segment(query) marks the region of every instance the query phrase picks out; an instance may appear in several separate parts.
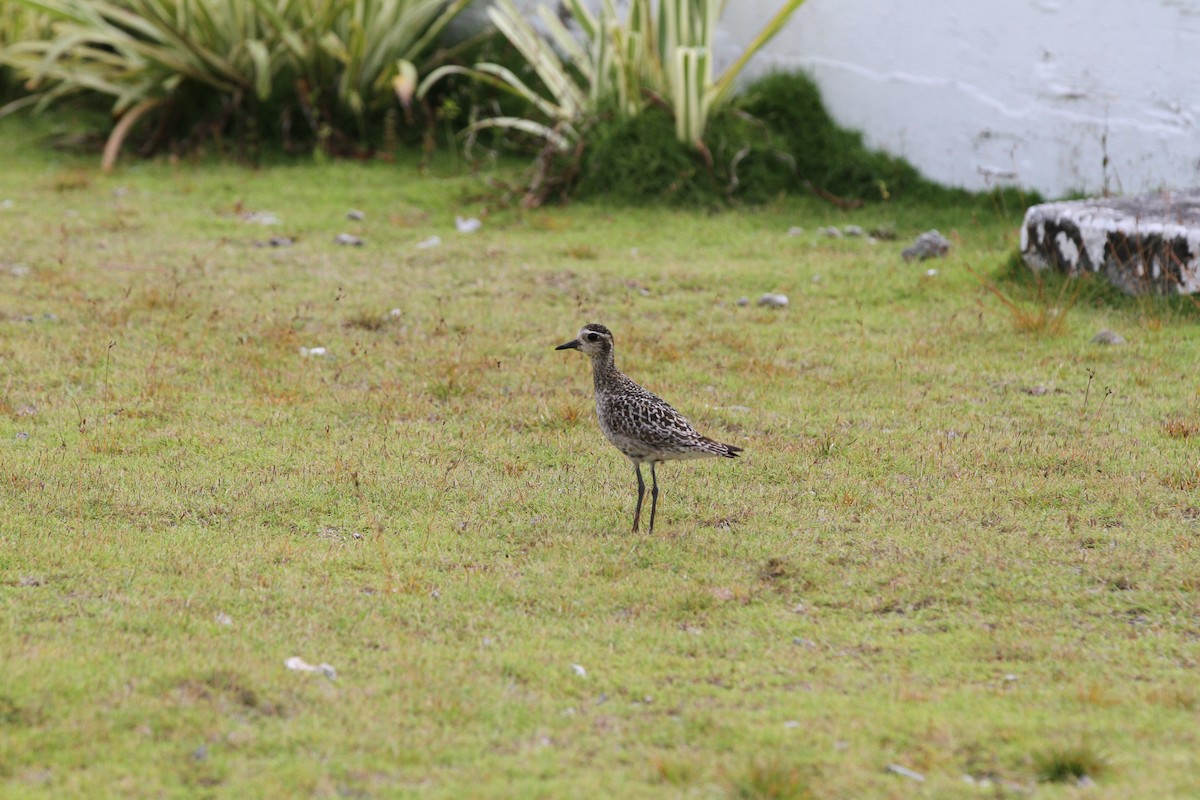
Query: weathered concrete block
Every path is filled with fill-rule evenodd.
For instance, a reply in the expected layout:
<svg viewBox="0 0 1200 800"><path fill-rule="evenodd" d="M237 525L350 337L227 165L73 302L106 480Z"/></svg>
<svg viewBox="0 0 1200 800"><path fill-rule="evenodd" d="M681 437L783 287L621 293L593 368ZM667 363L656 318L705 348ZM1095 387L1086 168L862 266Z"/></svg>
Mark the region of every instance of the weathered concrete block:
<svg viewBox="0 0 1200 800"><path fill-rule="evenodd" d="M1200 291L1200 189L1133 196L1041 204L1028 209L1021 229L1021 248L1025 263L1034 270L1053 267L1072 275L1085 271L1102 272L1110 282L1132 295L1147 292L1192 294Z"/></svg>

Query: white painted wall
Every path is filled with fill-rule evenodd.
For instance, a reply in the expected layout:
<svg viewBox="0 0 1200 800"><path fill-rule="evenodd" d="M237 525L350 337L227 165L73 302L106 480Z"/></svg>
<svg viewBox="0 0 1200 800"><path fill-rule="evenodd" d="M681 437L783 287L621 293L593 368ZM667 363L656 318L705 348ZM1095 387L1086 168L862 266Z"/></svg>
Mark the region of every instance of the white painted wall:
<svg viewBox="0 0 1200 800"><path fill-rule="evenodd" d="M944 183L974 189L1003 184L1035 189L1053 198L1071 191L1129 193L1200 185L1200 0L808 0L774 41L748 67L752 75L774 68L803 69L815 76L831 114L844 126L863 131L868 144L906 158L930 177ZM778 6L780 0L729 0L717 47L727 62L748 43Z"/></svg>

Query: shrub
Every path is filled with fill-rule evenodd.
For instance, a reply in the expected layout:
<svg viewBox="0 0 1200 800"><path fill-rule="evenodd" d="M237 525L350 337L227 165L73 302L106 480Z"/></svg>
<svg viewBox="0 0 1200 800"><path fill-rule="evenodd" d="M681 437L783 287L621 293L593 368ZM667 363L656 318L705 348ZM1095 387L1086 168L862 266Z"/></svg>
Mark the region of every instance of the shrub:
<svg viewBox="0 0 1200 800"><path fill-rule="evenodd" d="M221 136L231 131L247 137L273 131L286 141L294 136L336 147L350 129L359 143L369 140L369 126L393 105L393 83L403 61L422 58L444 26L467 4L466 0L226 0L35 0L16 0L25 7L40 9L55 21L49 38L26 37L4 45L0 60L27 80L36 102L39 109L72 94L98 94L110 97L116 122L105 157L109 165L132 126L143 116L158 117L149 145L153 148L168 138Z"/></svg>
<svg viewBox="0 0 1200 800"><path fill-rule="evenodd" d="M527 116L500 115L482 119L470 126L471 133L493 126L543 138L549 146L565 152L578 145L601 113L615 114L618 121L634 118L653 106L666 106L672 113L677 141L703 151L705 130L711 118L726 108L736 79L750 58L780 31L804 0L787 0L736 60L719 77L713 75L715 29L726 4L721 0L659 0L656 7L650 0L630 0L623 19L612 0L603 0L598 14L593 14L581 0L566 0L562 6L581 33L577 37L547 7L538 8L547 35L541 35L513 0L496 0L487 12L493 23L525 59L538 81L534 84L502 65L482 61L469 68L451 64L435 70L422 81L419 96L446 76L464 74L506 89L525 99L531 107Z"/></svg>
<svg viewBox="0 0 1200 800"><path fill-rule="evenodd" d="M804 73L775 72L753 82L709 123L701 150L682 145L674 135L670 111L656 106L631 119L612 112L599 115L587 135L570 193L580 197L602 196L625 203L666 202L679 205L715 205L730 202L761 203L785 193L813 193L846 207L897 199L961 206L1022 208L1040 198L1011 189L982 193L944 187L925 178L908 161L865 147L860 134L839 127L825 109L816 84Z"/></svg>
<svg viewBox="0 0 1200 800"><path fill-rule="evenodd" d="M768 132L752 120L728 111L713 118L708 128L705 152L677 141L673 116L663 108L651 108L636 117L623 119L615 115L603 119L593 127L583 151L575 193L577 197L603 197L629 204L663 203L686 206L720 205L730 201L762 202L793 188L787 156L773 149Z"/></svg>

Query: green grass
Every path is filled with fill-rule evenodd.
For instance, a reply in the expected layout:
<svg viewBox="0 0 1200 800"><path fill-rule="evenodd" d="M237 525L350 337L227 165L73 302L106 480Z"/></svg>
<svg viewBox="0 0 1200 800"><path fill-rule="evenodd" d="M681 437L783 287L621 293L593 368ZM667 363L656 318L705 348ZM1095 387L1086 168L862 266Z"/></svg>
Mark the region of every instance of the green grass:
<svg viewBox="0 0 1200 800"><path fill-rule="evenodd" d="M1063 293L1005 277L1020 214L886 204L850 214L812 200L715 215L580 205L526 213L494 207L484 180L401 164L274 165L255 171L214 163L130 163L114 175L37 144L42 128L7 120L0 132L3 241L0 251L0 795L16 797L993 797L1186 798L1199 794L1200 408L1196 377L1200 346L1191 316L1149 303L1069 302L1059 334L1022 320ZM587 361L552 349L590 320L613 328L619 365L719 439L746 447L743 459L664 465L656 534L629 534L635 482L626 461L602 439L593 417ZM929 226L957 242L946 261L905 265L898 251ZM898 242L817 239L818 226L895 224ZM336 667L337 679L284 669L291 655ZM787 310L736 305L769 290L790 295ZM1116 328L1130 343L1108 349L1087 342L1100 327ZM457 235L453 215L484 216L480 233ZM241 222L245 210L277 213L278 227ZM254 247L274 234L296 237L293 248ZM332 244L343 230L365 237L361 249ZM923 784L886 770L892 763L924 774Z"/></svg>

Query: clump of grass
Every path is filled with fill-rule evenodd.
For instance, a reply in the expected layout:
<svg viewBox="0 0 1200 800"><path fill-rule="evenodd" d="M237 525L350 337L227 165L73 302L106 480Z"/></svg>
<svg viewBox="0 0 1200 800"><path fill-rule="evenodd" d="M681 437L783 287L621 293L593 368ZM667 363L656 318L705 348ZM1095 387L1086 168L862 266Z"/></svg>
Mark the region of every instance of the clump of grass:
<svg viewBox="0 0 1200 800"><path fill-rule="evenodd" d="M1015 330L1019 333L1048 336L1060 336L1069 332L1068 315L1078 302L1090 277L1085 275L1074 278L1056 276L1047 281L1041 273L1033 274L1025 267L1018 252L1012 256L1008 262L1006 276L1022 289L1019 293L1002 291L996 283L982 276L968 265L967 270L978 279L983 289L998 299L1010 316Z"/></svg>
<svg viewBox="0 0 1200 800"><path fill-rule="evenodd" d="M363 310L353 314L342 322L344 327L372 332L377 332L396 325L401 321L401 314L393 312L381 314L374 310Z"/></svg>
<svg viewBox="0 0 1200 800"><path fill-rule="evenodd" d="M1181 439L1188 439L1200 433L1200 421L1190 418L1180 416L1170 418L1164 421L1162 425L1163 432L1170 438Z"/></svg>
<svg viewBox="0 0 1200 800"><path fill-rule="evenodd" d="M564 249L562 253L565 257L580 260L595 260L598 256L598 252L596 248L588 245L571 245Z"/></svg>
<svg viewBox="0 0 1200 800"><path fill-rule="evenodd" d="M739 800L802 800L812 797L812 793L800 769L776 760L761 760L753 763L742 773L730 778L730 796Z"/></svg>
<svg viewBox="0 0 1200 800"><path fill-rule="evenodd" d="M0 726L9 727L16 727L32 724L35 720L35 715L28 709L20 704L10 696L6 694L0 694Z"/></svg>
<svg viewBox="0 0 1200 800"><path fill-rule="evenodd" d="M698 771L694 763L678 758L657 757L651 760L652 778L656 783L664 783L679 787L685 786L696 781L698 777Z"/></svg>
<svg viewBox="0 0 1200 800"><path fill-rule="evenodd" d="M1106 770L1106 761L1104 756L1085 742L1072 745L1062 746L1053 746L1034 754L1033 759L1038 781L1050 783L1065 783L1078 781L1084 778L1096 778Z"/></svg>
<svg viewBox="0 0 1200 800"><path fill-rule="evenodd" d="M51 182L52 189L59 193L64 193L85 190L91 186L92 180L90 173L81 169L74 169L61 172L55 175Z"/></svg>

